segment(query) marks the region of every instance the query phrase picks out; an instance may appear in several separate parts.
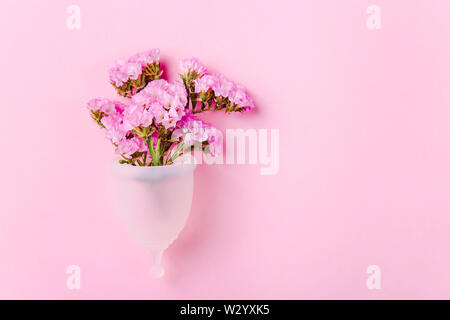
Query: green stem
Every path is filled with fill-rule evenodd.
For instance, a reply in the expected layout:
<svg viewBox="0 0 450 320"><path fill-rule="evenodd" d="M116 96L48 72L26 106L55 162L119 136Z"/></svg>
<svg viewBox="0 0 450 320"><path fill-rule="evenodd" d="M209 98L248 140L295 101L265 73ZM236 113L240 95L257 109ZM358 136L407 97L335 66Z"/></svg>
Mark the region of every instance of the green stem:
<svg viewBox="0 0 450 320"><path fill-rule="evenodd" d="M152 164L155 160L155 154L153 146L153 142L151 137L148 137L145 141L148 147L148 149L152 159L151 162Z"/></svg>
<svg viewBox="0 0 450 320"><path fill-rule="evenodd" d="M177 157L181 155L180 152L181 151L183 151L183 145L182 143L178 143L177 147L175 151L171 157L169 161L171 162L169 163L173 163L173 162Z"/></svg>
<svg viewBox="0 0 450 320"><path fill-rule="evenodd" d="M162 154L161 149L161 140L159 137L157 143L156 148L154 148L153 143L153 141L151 137L150 136L147 140L146 138L146 143L147 145L152 158L151 165L153 166L157 166L161 165L161 158Z"/></svg>

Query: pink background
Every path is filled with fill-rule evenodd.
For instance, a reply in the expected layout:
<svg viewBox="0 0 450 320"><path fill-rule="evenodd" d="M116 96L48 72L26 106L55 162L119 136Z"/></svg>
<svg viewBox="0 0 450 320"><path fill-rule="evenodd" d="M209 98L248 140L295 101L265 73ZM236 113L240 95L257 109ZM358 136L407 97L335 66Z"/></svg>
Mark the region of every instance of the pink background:
<svg viewBox="0 0 450 320"><path fill-rule="evenodd" d="M397 298L450 298L450 196L450 118L449 1L372 0L320 1L21 1L0 1L1 77L0 178L0 298L55 298L59 299L104 298L171 299L262 298L358 298L362 299ZM178 59L195 55L211 68L245 85L254 97L260 111L245 115L207 115L203 118L222 128L280 128L280 170L276 176L260 176L259 165L202 166L195 172L195 192L190 219L180 237L165 254L166 277L153 280L149 274L150 256L128 233L114 211L109 188L111 177L108 167L114 151L89 117L84 103L92 97L116 97L107 80L107 71L116 58L159 46L171 80L176 76ZM372 264L381 266L382 290L369 291L366 287L366 267ZM66 268L74 263L82 268L81 291L66 289ZM81 30L70 31L66 26L66 7L72 3L81 6ZM374 3L381 7L381 31L366 29L366 8Z"/></svg>

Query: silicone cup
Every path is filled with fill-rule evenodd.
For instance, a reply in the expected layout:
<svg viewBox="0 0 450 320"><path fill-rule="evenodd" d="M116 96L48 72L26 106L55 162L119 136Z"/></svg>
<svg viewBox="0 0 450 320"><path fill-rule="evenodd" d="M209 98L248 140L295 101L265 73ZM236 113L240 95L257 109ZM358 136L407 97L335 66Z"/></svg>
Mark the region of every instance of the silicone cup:
<svg viewBox="0 0 450 320"><path fill-rule="evenodd" d="M193 194L193 181L195 164L176 164L168 166L144 167L113 163L112 170L115 176L115 190L118 207L118 212L129 231L139 243L149 250L153 261L150 272L153 277L159 278L163 276L162 256L164 252L177 237L185 225L190 212Z"/></svg>

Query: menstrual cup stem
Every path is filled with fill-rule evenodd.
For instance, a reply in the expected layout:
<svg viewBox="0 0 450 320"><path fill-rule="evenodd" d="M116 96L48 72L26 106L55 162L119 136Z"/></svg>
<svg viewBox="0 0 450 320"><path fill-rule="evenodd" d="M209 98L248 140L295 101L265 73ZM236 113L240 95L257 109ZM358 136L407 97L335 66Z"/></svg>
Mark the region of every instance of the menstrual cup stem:
<svg viewBox="0 0 450 320"><path fill-rule="evenodd" d="M152 257L152 265L150 268L150 273L152 277L157 278L161 278L164 274L164 269L162 265L162 257L163 251L151 251L150 253Z"/></svg>

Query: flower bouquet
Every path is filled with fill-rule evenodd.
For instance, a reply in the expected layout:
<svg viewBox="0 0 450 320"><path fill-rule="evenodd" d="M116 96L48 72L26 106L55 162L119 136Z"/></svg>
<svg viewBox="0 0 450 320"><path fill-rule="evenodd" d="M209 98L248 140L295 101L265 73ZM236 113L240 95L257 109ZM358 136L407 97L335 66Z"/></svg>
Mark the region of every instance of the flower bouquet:
<svg viewBox="0 0 450 320"><path fill-rule="evenodd" d="M185 224L190 210L193 191L193 173L195 166L191 158L192 153L199 150L214 157L222 153L222 135L220 131L198 118L197 114L208 111L243 112L254 108L254 102L243 87L228 80L222 75L209 73L203 64L196 58L182 59L179 64L180 78L169 83L164 77L160 64L160 53L159 48L133 55L128 59L119 59L109 71L110 81L123 101L96 98L89 101L87 106L94 121L103 129L120 157L119 161L113 164L113 171L116 177L116 188L120 214L131 233L152 253L154 263L151 269L152 276L161 277L164 271L161 265L161 257L164 250L175 240ZM177 201L173 201L172 196L177 193Z"/></svg>

